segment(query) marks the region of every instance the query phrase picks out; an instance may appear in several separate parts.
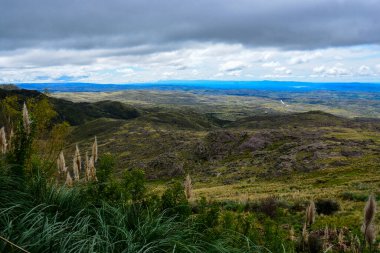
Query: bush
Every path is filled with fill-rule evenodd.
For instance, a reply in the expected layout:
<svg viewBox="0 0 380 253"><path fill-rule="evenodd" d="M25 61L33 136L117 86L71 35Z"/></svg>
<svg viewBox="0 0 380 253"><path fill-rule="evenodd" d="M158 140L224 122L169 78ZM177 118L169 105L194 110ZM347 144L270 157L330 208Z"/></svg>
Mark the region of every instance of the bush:
<svg viewBox="0 0 380 253"><path fill-rule="evenodd" d="M118 202L122 200L123 196L120 184L117 180L114 179L113 175L115 168L116 162L114 157L111 153L107 153L100 156L96 166L96 174L98 181L93 181L89 182L82 188L83 192L89 201L96 205L100 205L103 201L114 202Z"/></svg>
<svg viewBox="0 0 380 253"><path fill-rule="evenodd" d="M202 226L204 226L208 228L212 228L217 226L219 222L219 214L220 208L216 205L214 204L207 208L200 214L198 215L197 219L197 223L202 224Z"/></svg>
<svg viewBox="0 0 380 253"><path fill-rule="evenodd" d="M111 177L114 171L116 163L113 155L109 153L104 153L106 154L101 155L97 164L97 172L96 176L97 176L99 182L102 183L107 182Z"/></svg>
<svg viewBox="0 0 380 253"><path fill-rule="evenodd" d="M320 199L315 202L316 208L317 213L320 214L330 215L340 210L340 206L338 202L334 200L330 199Z"/></svg>
<svg viewBox="0 0 380 253"><path fill-rule="evenodd" d="M162 209L167 211L169 215L178 215L182 218L188 217L191 213L191 209L189 205L186 197L184 191L183 185L179 182L174 182L163 194L161 198L162 208Z"/></svg>
<svg viewBox="0 0 380 253"><path fill-rule="evenodd" d="M263 213L270 217L270 218L274 218L277 214L278 209L279 205L279 200L278 198L274 196L271 196L266 198L261 201L259 210Z"/></svg>
<svg viewBox="0 0 380 253"><path fill-rule="evenodd" d="M135 169L137 170L125 171L124 173L122 183L123 190L125 195L126 199L130 199L135 202L135 201L139 201L143 199L144 198L146 193L145 178L145 174L143 170Z"/></svg>

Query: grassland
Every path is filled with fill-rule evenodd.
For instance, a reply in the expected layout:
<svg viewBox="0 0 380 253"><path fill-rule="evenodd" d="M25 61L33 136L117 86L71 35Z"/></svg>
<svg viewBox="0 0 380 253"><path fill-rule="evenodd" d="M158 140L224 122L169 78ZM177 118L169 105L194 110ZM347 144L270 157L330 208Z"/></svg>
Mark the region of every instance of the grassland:
<svg viewBox="0 0 380 253"><path fill-rule="evenodd" d="M78 122L79 114L73 112L73 126L65 150L67 154L74 153L74 144L78 143L81 150L85 150L95 134L98 138L100 152L113 154L117 157L116 176L120 178L124 171L138 168L145 171L150 192L161 194L176 181L182 181L188 172L193 179L194 195L190 200L195 209L203 198L210 203L217 203L221 209L220 219L224 221L231 211L236 215L247 217L257 211L261 212L260 205L269 199L275 199L274 208L277 216L271 218L281 229L282 233L287 233L292 225L300 237L304 217L304 210L309 201L331 200L338 203L339 209L330 214L319 213L312 229L319 231L326 227L349 230L344 235L348 238L352 234L359 235L365 201L371 193L379 197L380 177L380 126L378 104L375 99L364 109L368 96L356 103L354 98L348 106L346 97L334 106L333 99L322 103L285 101L288 106L278 101L281 96L277 94L267 97L181 93L158 91L153 90L106 93L60 93L53 96L57 111L65 112L66 103L57 97L73 100L71 107L85 108L90 116ZM255 224L261 229L261 216L257 216ZM99 102L107 99L113 102ZM128 112L125 116L122 111Z"/></svg>
<svg viewBox="0 0 380 253"><path fill-rule="evenodd" d="M314 199L332 199L338 201L341 210L333 215L323 215L317 219L316 227L323 229L325 226L348 227L359 230L364 203L370 193L379 194L380 178L380 143L379 120L351 118L358 115L365 101L342 108L331 101L322 104L300 103L285 106L276 100L257 97L196 95L192 94L179 94L156 92L129 91L114 93L95 94L87 93L77 94L75 101L84 101L110 99L129 103L145 111L142 117L120 124L119 130L105 133L102 149L111 152L116 149L119 155L122 167L128 168L139 167L145 168L151 178L150 185L151 189L157 192L163 192L169 179L173 177L182 177L186 173L190 173L193 178L195 193L194 201L203 197L211 201L231 201L243 204L258 201L274 196L288 203L289 222L295 214L292 206ZM377 104L373 103L364 110L365 114L378 115ZM301 230L302 210L292 224ZM338 116L321 112L295 113L316 109L333 113ZM207 154L199 154L196 150L202 146ZM64 97L73 98L68 94L59 94Z"/></svg>

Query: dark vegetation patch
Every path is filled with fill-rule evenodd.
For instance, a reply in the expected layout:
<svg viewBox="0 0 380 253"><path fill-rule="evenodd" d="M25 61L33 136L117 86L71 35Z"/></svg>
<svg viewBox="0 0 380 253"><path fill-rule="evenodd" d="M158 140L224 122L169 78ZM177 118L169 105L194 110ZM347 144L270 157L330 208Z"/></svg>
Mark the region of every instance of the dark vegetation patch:
<svg viewBox="0 0 380 253"><path fill-rule="evenodd" d="M125 124L125 120L112 119L108 118L100 118L95 120L84 123L80 126L76 127L73 131L70 137L70 139L74 141L77 140L81 140L85 139L92 138L95 136L100 136L105 134L106 133L111 133L116 131Z"/></svg>
<svg viewBox="0 0 380 253"><path fill-rule="evenodd" d="M335 116L331 114L320 111L309 111L311 112L288 114L274 114L257 116L244 118L228 125L230 127L261 129L262 128L269 128L275 126L278 128L293 128L295 129L305 127L316 127L339 126L343 126L348 124L349 120L341 117Z"/></svg>
<svg viewBox="0 0 380 253"><path fill-rule="evenodd" d="M330 199L319 199L315 202L316 208L316 210L318 214L331 215L340 210L340 206L338 202L336 200Z"/></svg>
<svg viewBox="0 0 380 253"><path fill-rule="evenodd" d="M122 119L126 120L136 118L141 115L136 108L127 105L119 102L111 101L104 101L93 103L72 103L74 102L58 99L53 99L52 102L56 110L60 116L60 120L64 121L68 121L72 125L79 125L98 118L103 118Z"/></svg>
<svg viewBox="0 0 380 253"><path fill-rule="evenodd" d="M126 119L132 119L138 117L140 114L136 108L116 101L103 101L92 103L76 103L62 99L48 97L58 115L56 121L66 121L72 125L79 125L98 118ZM0 99L3 99L8 96L16 96L21 107L24 101L30 98L39 99L46 97L46 95L37 91L20 89L18 90L8 90L0 89Z"/></svg>

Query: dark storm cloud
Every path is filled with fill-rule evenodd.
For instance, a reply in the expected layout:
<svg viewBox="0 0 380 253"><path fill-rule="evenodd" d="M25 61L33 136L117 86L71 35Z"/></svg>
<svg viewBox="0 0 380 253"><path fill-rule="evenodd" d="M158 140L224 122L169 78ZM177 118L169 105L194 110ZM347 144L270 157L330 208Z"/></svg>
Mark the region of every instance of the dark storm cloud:
<svg viewBox="0 0 380 253"><path fill-rule="evenodd" d="M376 0L259 0L193 0L189 1L175 0L69 0L62 1L45 0L0 0L0 51L21 48L60 48L83 49L106 48L136 48L136 53L153 52L156 46L169 45L171 49L186 42L212 42L241 43L247 46L272 46L284 49L307 49L327 47L380 43L380 1Z"/></svg>

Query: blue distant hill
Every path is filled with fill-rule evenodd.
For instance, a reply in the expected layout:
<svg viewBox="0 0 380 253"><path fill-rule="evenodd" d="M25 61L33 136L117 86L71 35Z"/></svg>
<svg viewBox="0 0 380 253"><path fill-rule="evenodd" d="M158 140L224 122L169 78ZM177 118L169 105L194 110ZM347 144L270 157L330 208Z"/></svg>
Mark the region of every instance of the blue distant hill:
<svg viewBox="0 0 380 253"><path fill-rule="evenodd" d="M323 83L301 82L279 81L159 81L161 82L147 83L125 84L107 84L85 83L21 83L17 84L20 88L27 89L37 90L41 91L46 90L50 92L105 92L142 89L169 90L243 90L241 89L249 90L299 92L316 91L320 90L329 91L358 92L380 92L380 83Z"/></svg>

